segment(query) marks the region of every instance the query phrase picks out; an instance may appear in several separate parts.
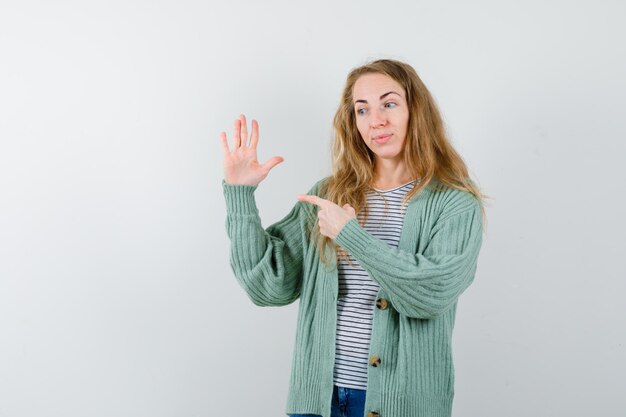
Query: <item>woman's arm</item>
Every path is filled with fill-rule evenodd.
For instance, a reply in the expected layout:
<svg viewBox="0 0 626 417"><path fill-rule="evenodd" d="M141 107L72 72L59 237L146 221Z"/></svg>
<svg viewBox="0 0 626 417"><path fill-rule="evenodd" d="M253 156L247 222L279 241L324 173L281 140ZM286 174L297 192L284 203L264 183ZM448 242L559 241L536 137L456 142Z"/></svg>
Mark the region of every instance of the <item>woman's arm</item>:
<svg viewBox="0 0 626 417"><path fill-rule="evenodd" d="M233 123L232 148L224 131L220 135L224 159L224 174L223 189L226 200L227 217L226 226L228 235L231 240L230 262L233 270L241 285L255 304L263 306L289 304L299 297L303 256L304 222L302 216L307 213L298 203L285 218L264 230L260 220L254 197L254 193L259 183L265 179L272 168L283 161L282 157L275 156L262 165L257 159L257 146L259 138L259 128L256 120L252 120L252 135L248 135L246 117L242 115Z"/></svg>
<svg viewBox="0 0 626 417"><path fill-rule="evenodd" d="M261 223L254 197L255 185L231 185L223 182L223 186L227 211L226 230L231 241L230 260L231 266L240 284L254 303L260 306L279 306L288 304L299 298L306 236L305 230L309 217L314 217L310 207L306 207L301 203L297 203L287 216L264 230Z"/></svg>
<svg viewBox="0 0 626 417"><path fill-rule="evenodd" d="M393 247L366 232L355 219L350 220L341 230L335 241L349 252L380 286L387 294L393 306L399 313L410 317L427 319L437 317L449 309L457 300L459 296L473 281L477 265L477 260L482 242L482 214L479 203L476 199L468 195L466 204L458 211L458 205L452 214L443 213L432 228L428 244L422 253L413 254ZM418 233L417 224L406 224L409 233Z"/></svg>

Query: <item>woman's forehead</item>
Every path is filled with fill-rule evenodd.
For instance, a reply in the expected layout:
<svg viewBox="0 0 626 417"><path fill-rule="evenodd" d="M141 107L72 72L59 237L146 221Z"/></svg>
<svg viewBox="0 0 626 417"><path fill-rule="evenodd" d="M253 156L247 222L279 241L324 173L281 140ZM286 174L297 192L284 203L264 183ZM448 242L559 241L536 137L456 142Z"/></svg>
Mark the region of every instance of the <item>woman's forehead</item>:
<svg viewBox="0 0 626 417"><path fill-rule="evenodd" d="M381 95L392 92L404 97L404 89L399 83L392 78L384 74L376 73L370 73L360 76L355 83L353 89L353 96L354 100L379 99Z"/></svg>

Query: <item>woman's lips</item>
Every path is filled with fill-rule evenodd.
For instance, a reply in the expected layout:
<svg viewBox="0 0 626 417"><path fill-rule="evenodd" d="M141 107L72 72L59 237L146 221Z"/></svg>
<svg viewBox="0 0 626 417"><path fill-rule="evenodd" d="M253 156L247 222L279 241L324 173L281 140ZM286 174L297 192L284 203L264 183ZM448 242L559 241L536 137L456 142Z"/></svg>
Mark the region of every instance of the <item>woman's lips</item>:
<svg viewBox="0 0 626 417"><path fill-rule="evenodd" d="M374 142L378 144L383 144L389 141L392 136L392 134L388 134L386 135L381 135L374 138Z"/></svg>

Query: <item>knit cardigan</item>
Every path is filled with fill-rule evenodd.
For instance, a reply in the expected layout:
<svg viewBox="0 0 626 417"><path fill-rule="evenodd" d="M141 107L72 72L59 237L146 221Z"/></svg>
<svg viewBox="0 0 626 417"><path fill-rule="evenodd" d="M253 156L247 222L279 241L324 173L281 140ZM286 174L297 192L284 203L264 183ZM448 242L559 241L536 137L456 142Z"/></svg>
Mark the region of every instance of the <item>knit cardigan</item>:
<svg viewBox="0 0 626 417"><path fill-rule="evenodd" d="M480 203L472 194L446 187L442 192L429 185L409 201L398 247L394 248L368 233L353 218L344 226L334 241L349 252L380 286L377 298L386 300L385 308L374 308L370 355L380 357L380 364L369 366L365 415L385 417L450 417L454 393L454 370L451 343L458 297L474 280L483 231ZM299 298L299 311L286 412L330 416L333 382L338 285L338 271L336 265L328 267L321 263L319 250L309 234L317 218L318 206L299 201L284 218L266 229L262 227L254 196L257 186L227 184L222 181L227 213L226 230L231 241L230 262L237 280L254 304L261 306L278 306L290 304ZM317 182L307 194L319 195L322 180ZM332 246L326 254L336 256Z"/></svg>

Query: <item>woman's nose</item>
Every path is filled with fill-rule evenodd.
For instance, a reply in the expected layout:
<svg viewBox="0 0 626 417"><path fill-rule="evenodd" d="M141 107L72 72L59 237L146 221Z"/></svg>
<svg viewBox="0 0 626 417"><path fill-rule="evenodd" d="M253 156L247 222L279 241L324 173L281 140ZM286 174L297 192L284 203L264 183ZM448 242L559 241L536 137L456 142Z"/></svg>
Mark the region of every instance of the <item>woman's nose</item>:
<svg viewBox="0 0 626 417"><path fill-rule="evenodd" d="M378 109L372 109L370 113L370 125L373 127L385 126L386 121L385 113Z"/></svg>

